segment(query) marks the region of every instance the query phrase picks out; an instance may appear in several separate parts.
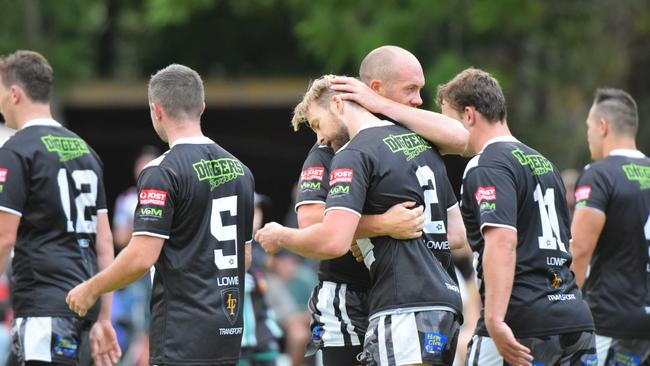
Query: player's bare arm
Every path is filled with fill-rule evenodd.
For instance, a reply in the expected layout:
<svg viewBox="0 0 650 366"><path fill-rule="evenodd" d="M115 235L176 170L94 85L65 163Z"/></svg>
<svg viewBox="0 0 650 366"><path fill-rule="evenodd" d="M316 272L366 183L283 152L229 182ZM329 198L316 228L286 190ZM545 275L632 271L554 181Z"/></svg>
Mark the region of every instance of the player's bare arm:
<svg viewBox="0 0 650 366"><path fill-rule="evenodd" d="M575 274L576 283L579 287L583 287L586 277L587 269L591 260L595 248L605 223L606 219L606 215L601 211L588 207L577 208L574 214L571 227L572 239L570 249L573 260L571 266L571 268Z"/></svg>
<svg viewBox="0 0 650 366"><path fill-rule="evenodd" d="M461 250L469 247L467 239L466 229L464 224L460 210L458 205L456 205L447 211L448 233L448 239L451 250Z"/></svg>
<svg viewBox="0 0 650 366"><path fill-rule="evenodd" d="M258 230L255 236L256 241L269 253L274 253L283 248L305 257L319 260L336 258L345 254L350 248L360 217L353 213L342 210L332 210L326 214L322 222L303 229L294 229L285 227L273 222L265 225L262 229Z"/></svg>
<svg viewBox="0 0 650 366"><path fill-rule="evenodd" d="M354 101L374 113L382 114L399 122L437 146L441 154L462 154L466 148L469 134L459 121L438 113L404 105L384 97L376 93L369 87L359 80L351 77L338 77L332 80L332 89L347 93L341 95L341 99Z"/></svg>
<svg viewBox="0 0 650 366"><path fill-rule="evenodd" d="M485 322L488 331L502 357L510 364L514 366L528 366L533 359L528 348L519 343L515 338L511 329L505 322L505 318L514 280L516 261L517 232L509 228L491 227L485 227L484 232L485 247L483 255L483 262L485 293Z"/></svg>
<svg viewBox="0 0 650 366"><path fill-rule="evenodd" d="M11 252L14 247L16 241L18 228L20 221L20 216L11 213L0 211L0 273L4 272L8 263Z"/></svg>
<svg viewBox="0 0 650 366"><path fill-rule="evenodd" d="M96 275L76 287L69 292L66 300L71 310L83 317L91 306L96 302L97 298L103 294L125 286L137 280L149 271L150 267L154 265L160 254L165 239L150 236L142 235L133 236L129 244L118 256L110 266Z"/></svg>

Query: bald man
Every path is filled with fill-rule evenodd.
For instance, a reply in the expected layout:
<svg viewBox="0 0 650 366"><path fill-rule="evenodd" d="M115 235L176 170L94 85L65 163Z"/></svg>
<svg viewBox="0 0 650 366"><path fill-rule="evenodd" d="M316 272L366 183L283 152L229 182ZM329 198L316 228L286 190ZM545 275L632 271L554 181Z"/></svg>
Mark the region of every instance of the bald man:
<svg viewBox="0 0 650 366"><path fill-rule="evenodd" d="M359 72L366 85L353 78L336 79L342 83L339 87L357 89L356 81L372 93L382 97L378 101L363 94L350 93L350 98L359 95L366 101L377 105L375 109L369 108L371 112L382 114L402 123L430 141L443 153L461 154L465 149L468 133L459 122L437 113L415 109L422 104L420 92L425 83L422 67L416 57L407 50L394 46L383 46L372 51L362 61ZM324 365L356 365L361 363L362 344L368 324L367 292L369 284L368 270L361 264L355 262L349 255L337 259L321 261L319 272L319 284L312 294L309 305L312 316L312 340L314 345L323 350ZM300 229L322 221L325 203L329 190L330 164L335 151L341 147L337 141L332 141L330 146L320 144L323 140L322 136L317 136L317 143L311 150L303 165L296 208ZM461 246L466 242L464 227L457 204L447 208L448 217L440 218L448 230L432 228L431 208L425 209L424 231L444 231L445 239L427 243L446 269L456 277L451 264L450 247ZM368 232L370 237L390 228L380 226Z"/></svg>

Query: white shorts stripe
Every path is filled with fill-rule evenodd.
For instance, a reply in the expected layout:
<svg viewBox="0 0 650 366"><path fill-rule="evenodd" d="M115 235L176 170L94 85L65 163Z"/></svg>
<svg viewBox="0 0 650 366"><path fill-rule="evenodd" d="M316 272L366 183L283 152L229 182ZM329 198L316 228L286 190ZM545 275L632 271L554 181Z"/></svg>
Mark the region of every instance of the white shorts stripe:
<svg viewBox="0 0 650 366"><path fill-rule="evenodd" d="M347 284L341 284L339 292L339 308L343 322L346 324L346 329L350 337L351 343L356 346L361 344L360 340L356 332L355 333L355 328L352 322L347 313L346 302Z"/></svg>
<svg viewBox="0 0 650 366"><path fill-rule="evenodd" d="M340 323L335 315L333 303L336 290L336 283L325 281L320 289L318 295L317 309L322 313L320 319L323 324L323 344L327 346L339 347L345 345L345 341L340 330L341 328Z"/></svg>
<svg viewBox="0 0 650 366"><path fill-rule="evenodd" d="M385 316L380 317L377 329L377 333L380 359L380 365L388 365L388 357L386 345L385 328Z"/></svg>
<svg viewBox="0 0 650 366"><path fill-rule="evenodd" d="M602 336L595 334L595 340L598 359L598 366L604 366L608 353L614 339L610 337Z"/></svg>
<svg viewBox="0 0 650 366"><path fill-rule="evenodd" d="M468 353L471 357L467 357L466 365L470 366L474 365L485 366L503 366L504 360L499 353L493 340L489 337L475 336L472 339L473 341Z"/></svg>
<svg viewBox="0 0 650 366"><path fill-rule="evenodd" d="M24 341L25 361L37 361L52 362L51 351L52 322L52 318L48 317L28 317L25 326ZM18 318L16 324L22 324L22 319Z"/></svg>
<svg viewBox="0 0 650 366"><path fill-rule="evenodd" d="M391 327L393 346L395 357L396 365L420 364L423 362L421 353L419 337L416 324L415 313L409 313L405 314L391 315Z"/></svg>

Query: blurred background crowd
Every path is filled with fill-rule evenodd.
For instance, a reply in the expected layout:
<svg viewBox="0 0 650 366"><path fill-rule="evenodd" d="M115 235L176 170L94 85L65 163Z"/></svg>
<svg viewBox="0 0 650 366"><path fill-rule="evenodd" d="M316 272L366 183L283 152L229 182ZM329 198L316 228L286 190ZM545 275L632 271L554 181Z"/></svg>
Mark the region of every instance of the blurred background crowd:
<svg viewBox="0 0 650 366"><path fill-rule="evenodd" d="M256 174L256 228L271 220L296 227L293 203L300 166L315 138L307 128L295 134L290 127L291 111L306 89L309 81L325 73L355 75L362 57L381 44L396 44L416 54L424 68L427 83L423 91L424 109L437 109L432 98L438 85L469 65L490 71L499 79L508 99L508 122L514 134L563 168L565 183L570 186L589 159L585 121L595 88L609 86L625 89L636 99L641 117L637 143L641 151L650 152L650 129L645 121L650 111L650 3L644 0L543 1L529 0L463 0L447 1L409 0L310 1L292 0L72 0L62 1L0 0L0 54L31 48L45 54L55 70L55 117L86 140L102 157L116 251L128 243L136 197L135 176L146 163L166 149L151 129L146 89L148 76L173 61L195 68L205 80L207 109L203 118L204 133L237 156ZM317 364L314 357L303 360L304 349L310 337L307 300L317 280L314 263L285 251L271 257L255 246L254 264L247 277L246 309L255 309L245 314L244 360L278 360L281 365ZM122 365L147 365L147 337L149 278L145 278L115 294L113 317L124 353ZM8 349L10 316L8 274L0 276L0 360ZM444 157L451 180L457 192L466 160L459 157ZM473 273L470 255L457 259L457 266L469 285L467 296L472 299ZM2 128L0 136L8 136L12 131Z"/></svg>

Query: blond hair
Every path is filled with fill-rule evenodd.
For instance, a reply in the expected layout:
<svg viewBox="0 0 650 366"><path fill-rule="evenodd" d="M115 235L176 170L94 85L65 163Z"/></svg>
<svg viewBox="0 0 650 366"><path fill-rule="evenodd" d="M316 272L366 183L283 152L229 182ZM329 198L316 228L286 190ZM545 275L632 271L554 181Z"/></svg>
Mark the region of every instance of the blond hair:
<svg viewBox="0 0 650 366"><path fill-rule="evenodd" d="M312 102L316 102L325 107L329 107L329 100L331 96L340 93L331 89L332 80L338 76L329 74L328 75L324 75L317 79L312 81L302 100L294 109L293 117L291 122L295 132L298 131L301 123L308 123L307 113L308 113L309 106Z"/></svg>

